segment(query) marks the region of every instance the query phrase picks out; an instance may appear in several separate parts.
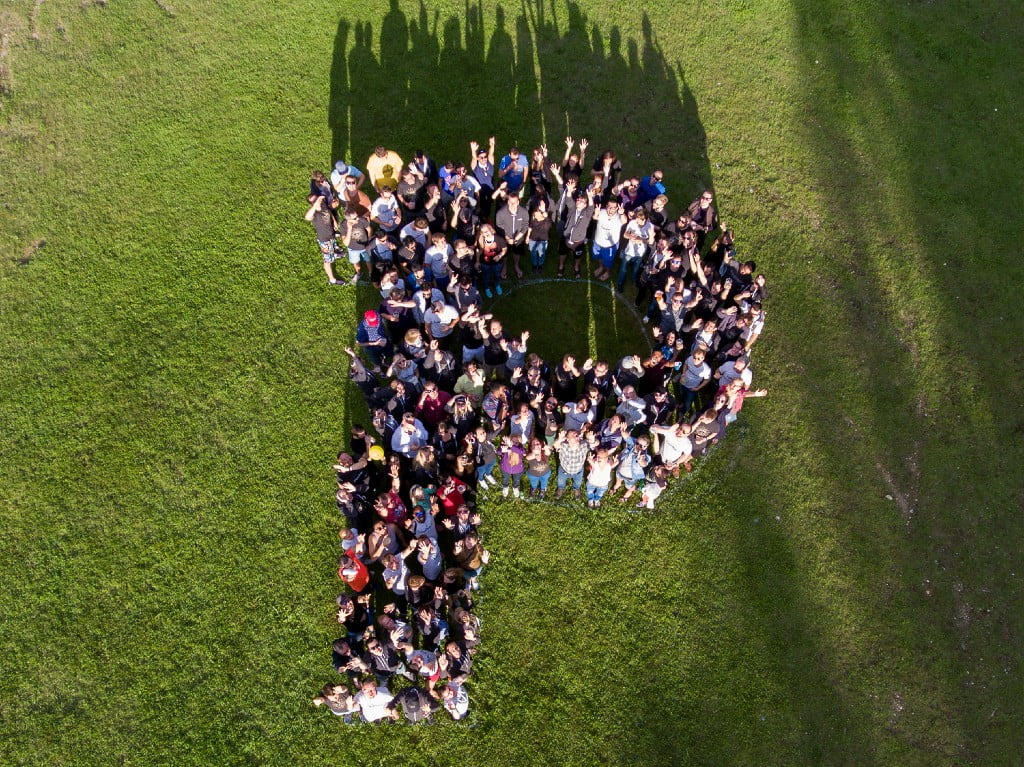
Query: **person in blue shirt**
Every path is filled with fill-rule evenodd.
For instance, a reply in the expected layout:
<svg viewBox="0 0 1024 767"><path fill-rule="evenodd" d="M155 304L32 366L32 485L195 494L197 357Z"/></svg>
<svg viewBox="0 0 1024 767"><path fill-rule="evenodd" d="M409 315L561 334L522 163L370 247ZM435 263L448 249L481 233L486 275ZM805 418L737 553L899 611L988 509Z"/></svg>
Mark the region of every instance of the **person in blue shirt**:
<svg viewBox="0 0 1024 767"><path fill-rule="evenodd" d="M643 204L656 198L660 195L666 194L666 188L663 182L663 174L661 170L655 170L649 175L642 178L640 182L640 192L639 203Z"/></svg>
<svg viewBox="0 0 1024 767"><path fill-rule="evenodd" d="M509 193L518 195L523 191L526 175L529 169L529 163L522 155L517 147L512 147L499 163L498 174L501 180L505 182Z"/></svg>

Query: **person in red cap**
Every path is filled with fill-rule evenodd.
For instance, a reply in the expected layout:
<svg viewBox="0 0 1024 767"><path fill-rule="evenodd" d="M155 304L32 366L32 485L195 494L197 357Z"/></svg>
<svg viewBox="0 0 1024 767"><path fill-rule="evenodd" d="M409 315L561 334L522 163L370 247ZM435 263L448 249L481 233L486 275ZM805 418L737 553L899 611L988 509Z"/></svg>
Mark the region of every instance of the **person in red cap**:
<svg viewBox="0 0 1024 767"><path fill-rule="evenodd" d="M356 330L356 343L364 349L368 357L378 369L382 364L384 359L390 357L392 351L391 344L381 324L381 317L375 310L367 310L364 315Z"/></svg>

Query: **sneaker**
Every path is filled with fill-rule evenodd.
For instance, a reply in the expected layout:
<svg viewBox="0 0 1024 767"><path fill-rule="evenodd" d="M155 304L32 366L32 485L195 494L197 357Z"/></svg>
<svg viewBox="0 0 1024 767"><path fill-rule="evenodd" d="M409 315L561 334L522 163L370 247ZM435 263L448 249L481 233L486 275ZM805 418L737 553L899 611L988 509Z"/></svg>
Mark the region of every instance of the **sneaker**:
<svg viewBox="0 0 1024 767"><path fill-rule="evenodd" d="M506 486L502 488L502 496L504 497L508 497L510 490L511 489L507 486Z"/></svg>
<svg viewBox="0 0 1024 767"><path fill-rule="evenodd" d="M560 498L565 494L566 490L565 488L560 488L562 489L558 489L555 495L555 499Z"/></svg>
<svg viewBox="0 0 1024 767"><path fill-rule="evenodd" d="M499 294L499 296L503 294L503 290L500 284L495 287L495 291L498 296Z"/></svg>
<svg viewBox="0 0 1024 767"><path fill-rule="evenodd" d="M649 317L645 315L642 319L643 324L645 324L645 325L650 323L650 321Z"/></svg>
<svg viewBox="0 0 1024 767"><path fill-rule="evenodd" d="M493 296L492 292L489 287L484 290L484 296L489 299Z"/></svg>
<svg viewBox="0 0 1024 767"><path fill-rule="evenodd" d="M520 498L521 494L520 488L516 487L515 489L514 487L512 492L514 498Z"/></svg>

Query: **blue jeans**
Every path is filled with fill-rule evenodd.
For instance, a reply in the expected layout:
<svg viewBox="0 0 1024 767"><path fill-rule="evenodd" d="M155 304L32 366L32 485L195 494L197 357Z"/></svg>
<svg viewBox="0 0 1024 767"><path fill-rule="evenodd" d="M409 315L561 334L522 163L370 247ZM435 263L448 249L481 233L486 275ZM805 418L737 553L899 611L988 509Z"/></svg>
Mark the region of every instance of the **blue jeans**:
<svg viewBox="0 0 1024 767"><path fill-rule="evenodd" d="M600 486L593 485L588 481L586 484L587 500L596 502L601 500L601 499L608 489L608 485Z"/></svg>
<svg viewBox="0 0 1024 767"><path fill-rule="evenodd" d="M679 405L679 413L685 416L694 402L697 398L698 394L695 390L684 387L682 387L682 396Z"/></svg>
<svg viewBox="0 0 1024 767"><path fill-rule="evenodd" d="M502 487L511 487L517 489L521 486L522 473L512 474L502 472Z"/></svg>
<svg viewBox="0 0 1024 767"><path fill-rule="evenodd" d="M568 480L572 480L575 488L580 489L583 483L584 467L577 472L572 474L567 473L562 467L559 467L557 477L557 489L564 490Z"/></svg>
<svg viewBox="0 0 1024 767"><path fill-rule="evenodd" d="M485 263L481 265L481 278L480 285L481 291L500 286L502 263Z"/></svg>
<svg viewBox="0 0 1024 767"><path fill-rule="evenodd" d="M535 267L541 267L544 265L548 246L548 241L531 241L529 243L529 250L531 257L531 264Z"/></svg>
<svg viewBox="0 0 1024 767"><path fill-rule="evenodd" d="M540 490L542 492L546 491L551 474L550 469L546 474L539 476L535 476L528 474L527 475L530 487L534 491Z"/></svg>
<svg viewBox="0 0 1024 767"><path fill-rule="evenodd" d="M642 267L642 258L625 258L621 260L616 283L620 293L624 288L627 278L631 278L636 285L638 277Z"/></svg>
<svg viewBox="0 0 1024 767"><path fill-rule="evenodd" d="M477 361L478 363L482 365L484 360L484 346L473 349L468 349L463 346L462 355L462 364L464 365L473 360Z"/></svg>
<svg viewBox="0 0 1024 767"><path fill-rule="evenodd" d="M497 460L493 460L489 463L481 466L477 468L476 473L477 478L478 482L482 480L485 476L490 476L492 470Z"/></svg>

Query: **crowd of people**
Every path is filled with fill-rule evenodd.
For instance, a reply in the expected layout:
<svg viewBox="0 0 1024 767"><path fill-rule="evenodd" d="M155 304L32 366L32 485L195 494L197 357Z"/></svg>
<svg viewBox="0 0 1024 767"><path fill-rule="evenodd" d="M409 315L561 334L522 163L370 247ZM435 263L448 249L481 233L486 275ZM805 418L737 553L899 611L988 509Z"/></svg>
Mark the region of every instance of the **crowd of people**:
<svg viewBox="0 0 1024 767"><path fill-rule="evenodd" d="M719 222L712 192L705 191L673 219L662 171L626 177L613 150L587 163L588 142L567 138L561 163L552 162L544 145L525 157L516 147L497 160L493 136L485 146L470 142L469 161L438 164L420 150L409 163L385 147L377 147L363 171L339 160L330 175L313 173L306 217L314 226L329 284L356 283L364 273L379 299L358 321L348 370L369 408L371 428L353 426L349 445L335 459L335 501L343 522L338 575L347 588L337 599L337 618L345 633L332 645L333 665L340 676L313 700L349 722L429 721L442 709L456 721L468 715L468 686L481 623L473 611L490 554L482 543L477 499L490 492L513 498L583 500L593 509L609 504L652 510L672 478L690 471L735 421L746 400L768 393L752 387L751 351L765 326L766 281L754 262L737 260L732 233ZM501 294L510 273L522 277L524 265L543 273L551 243L557 243L557 276L581 277L589 253L595 280L614 280L618 292L629 291L652 336L652 353L609 360L565 356L547 361L529 348L530 332L512 333L486 307L485 300ZM346 257L354 274L339 280L337 258Z"/></svg>

